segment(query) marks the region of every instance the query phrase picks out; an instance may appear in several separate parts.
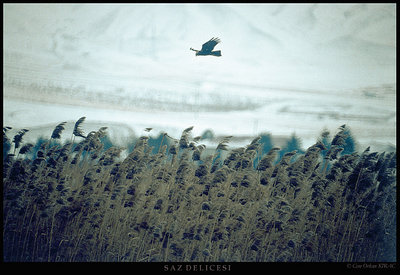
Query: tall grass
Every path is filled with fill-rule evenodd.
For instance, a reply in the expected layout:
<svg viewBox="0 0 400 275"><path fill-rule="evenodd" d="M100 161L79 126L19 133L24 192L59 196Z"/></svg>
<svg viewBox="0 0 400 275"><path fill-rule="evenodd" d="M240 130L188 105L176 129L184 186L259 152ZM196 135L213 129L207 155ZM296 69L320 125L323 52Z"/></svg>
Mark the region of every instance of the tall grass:
<svg viewBox="0 0 400 275"><path fill-rule="evenodd" d="M320 139L303 154L294 151L285 153L277 163L278 147L260 156L260 138L255 138L248 146L229 150L229 137L222 139L214 153L206 155L199 138L192 139L190 133L193 127L186 128L179 139L174 139L165 134L163 138L176 141L169 146L161 144L155 151L148 144L149 136L141 137L127 157L121 158L122 148L114 147L105 150L101 141L105 134L105 127L85 135L79 126L85 121L82 117L76 124L72 136L80 142L75 146L70 140L63 145L43 144L33 160L24 157L33 145L20 146L26 129L21 130L14 139L14 153L3 157L3 241L5 261L132 261L136 262L159 261L347 261L395 261L396 209L396 153L365 152L341 155L339 147L343 142L343 128L333 137L329 151ZM64 122L55 127L51 139L59 139L64 128ZM6 127L3 131L3 143L9 143ZM227 158L222 158L221 151L227 151Z"/></svg>

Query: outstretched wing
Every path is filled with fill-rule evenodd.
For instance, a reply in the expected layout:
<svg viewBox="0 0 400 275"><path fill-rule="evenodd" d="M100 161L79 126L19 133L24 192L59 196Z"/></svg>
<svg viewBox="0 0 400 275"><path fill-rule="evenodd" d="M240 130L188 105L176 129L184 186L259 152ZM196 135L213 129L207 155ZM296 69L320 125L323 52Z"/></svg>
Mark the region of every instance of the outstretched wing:
<svg viewBox="0 0 400 275"><path fill-rule="evenodd" d="M202 47L201 51L204 52L211 52L218 43L220 43L220 39L218 38L213 38L211 39L207 42L202 45Z"/></svg>

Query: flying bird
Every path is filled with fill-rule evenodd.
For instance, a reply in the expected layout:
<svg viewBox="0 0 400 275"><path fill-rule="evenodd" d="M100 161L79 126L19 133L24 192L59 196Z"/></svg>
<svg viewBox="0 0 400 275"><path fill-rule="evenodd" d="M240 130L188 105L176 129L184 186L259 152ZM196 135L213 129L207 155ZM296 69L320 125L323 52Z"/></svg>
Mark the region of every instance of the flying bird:
<svg viewBox="0 0 400 275"><path fill-rule="evenodd" d="M196 52L196 56L203 56L210 55L217 56L221 56L221 52L220 50L216 51L213 51L214 47L219 43L221 42L219 38L212 38L207 42L203 44L201 50L196 50L192 48L189 49Z"/></svg>

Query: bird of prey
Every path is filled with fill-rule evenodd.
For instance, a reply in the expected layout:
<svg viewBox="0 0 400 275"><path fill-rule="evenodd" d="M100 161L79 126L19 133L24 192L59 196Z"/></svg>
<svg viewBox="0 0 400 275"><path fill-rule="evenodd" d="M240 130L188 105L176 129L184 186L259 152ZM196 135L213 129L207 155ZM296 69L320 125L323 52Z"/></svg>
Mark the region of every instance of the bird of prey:
<svg viewBox="0 0 400 275"><path fill-rule="evenodd" d="M219 38L212 38L207 42L203 44L201 50L196 50L192 48L189 49L196 52L196 56L203 56L210 55L217 56L221 56L221 52L220 50L216 51L213 51L214 47L219 43L221 42Z"/></svg>

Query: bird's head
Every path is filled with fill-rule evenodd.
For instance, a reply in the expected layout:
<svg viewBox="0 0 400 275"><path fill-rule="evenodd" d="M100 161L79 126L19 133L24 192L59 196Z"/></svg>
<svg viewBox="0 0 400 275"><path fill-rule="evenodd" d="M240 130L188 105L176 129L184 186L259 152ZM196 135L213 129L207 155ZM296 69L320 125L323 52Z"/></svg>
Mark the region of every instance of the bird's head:
<svg viewBox="0 0 400 275"><path fill-rule="evenodd" d="M199 51L192 48L189 49L196 52L196 54L197 56Z"/></svg>

